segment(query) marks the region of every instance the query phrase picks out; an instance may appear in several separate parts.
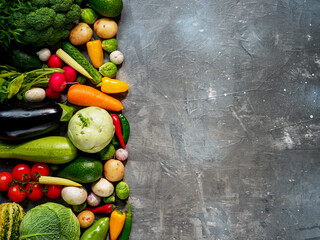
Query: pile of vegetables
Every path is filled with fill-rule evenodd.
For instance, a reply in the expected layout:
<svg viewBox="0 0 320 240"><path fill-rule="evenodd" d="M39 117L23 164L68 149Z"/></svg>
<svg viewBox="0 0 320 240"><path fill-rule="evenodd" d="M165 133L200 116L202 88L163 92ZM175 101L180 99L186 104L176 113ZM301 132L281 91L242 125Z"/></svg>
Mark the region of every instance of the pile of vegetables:
<svg viewBox="0 0 320 240"><path fill-rule="evenodd" d="M8 57L0 66L0 124L7 127L0 130L0 160L17 159L12 171L0 172L0 192L8 197L11 202L0 205L0 229L10 229L10 231L0 231L0 239L59 239L104 240L109 233L111 240L122 239L129 239L132 223L132 213L129 201L130 189L125 180L125 166L129 156L126 146L130 135L130 124L123 112L124 107L121 100L129 89L129 85L123 81L116 79L118 70L125 59L120 51L116 37L118 26L115 17L120 15L122 8L122 0L91 0L84 4L78 0L36 0L22 1L2 1L0 5L0 43L0 52L5 52ZM30 200L36 203L48 201L25 212L19 203ZM64 200L64 205L54 202Z"/></svg>

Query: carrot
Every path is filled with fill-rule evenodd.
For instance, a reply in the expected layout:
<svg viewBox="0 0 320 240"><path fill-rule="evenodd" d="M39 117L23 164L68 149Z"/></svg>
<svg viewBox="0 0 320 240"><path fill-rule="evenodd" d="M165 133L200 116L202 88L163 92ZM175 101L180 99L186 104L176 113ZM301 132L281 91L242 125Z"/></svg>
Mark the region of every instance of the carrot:
<svg viewBox="0 0 320 240"><path fill-rule="evenodd" d="M67 94L68 101L73 104L81 106L96 106L107 110L114 111L120 111L124 108L123 107L122 103L118 100L92 87L85 85L79 84L75 84L70 87Z"/></svg>

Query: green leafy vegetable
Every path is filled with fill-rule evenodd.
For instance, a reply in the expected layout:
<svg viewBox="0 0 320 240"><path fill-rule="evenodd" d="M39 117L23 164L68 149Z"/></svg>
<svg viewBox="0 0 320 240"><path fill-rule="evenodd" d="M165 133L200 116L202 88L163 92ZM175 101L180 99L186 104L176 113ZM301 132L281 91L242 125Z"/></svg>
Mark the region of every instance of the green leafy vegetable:
<svg viewBox="0 0 320 240"><path fill-rule="evenodd" d="M62 205L57 203L50 202L35 207L28 211L21 223L20 228L20 240L26 239L31 240L55 240L59 239L68 240L76 240L80 239L80 225L77 219L72 210Z"/></svg>
<svg viewBox="0 0 320 240"><path fill-rule="evenodd" d="M29 90L32 87L45 87L48 85L48 81L51 74L57 72L63 72L63 70L59 68L44 68L38 69L23 73L18 72L13 68L7 65L0 65L0 104L16 96L20 100L22 100L25 92Z"/></svg>

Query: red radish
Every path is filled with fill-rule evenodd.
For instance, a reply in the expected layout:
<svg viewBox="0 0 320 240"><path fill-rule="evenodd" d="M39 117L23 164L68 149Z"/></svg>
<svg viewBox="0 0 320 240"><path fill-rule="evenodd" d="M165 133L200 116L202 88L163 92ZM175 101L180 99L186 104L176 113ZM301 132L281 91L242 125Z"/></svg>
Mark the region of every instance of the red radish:
<svg viewBox="0 0 320 240"><path fill-rule="evenodd" d="M61 68L63 64L63 61L55 54L53 54L53 56L52 54L48 60L48 67L51 68Z"/></svg>
<svg viewBox="0 0 320 240"><path fill-rule="evenodd" d="M77 76L77 72L71 67L70 66L66 66L62 68L64 71L64 73L63 73L65 77L68 82L72 82L76 80Z"/></svg>
<svg viewBox="0 0 320 240"><path fill-rule="evenodd" d="M65 89L66 85L66 79L64 75L65 74L59 73L54 73L50 76L49 81L49 86L52 90L56 92L60 92Z"/></svg>
<svg viewBox="0 0 320 240"><path fill-rule="evenodd" d="M46 96L51 99L55 99L59 98L60 94L60 92L57 92L53 91L50 87L46 89Z"/></svg>

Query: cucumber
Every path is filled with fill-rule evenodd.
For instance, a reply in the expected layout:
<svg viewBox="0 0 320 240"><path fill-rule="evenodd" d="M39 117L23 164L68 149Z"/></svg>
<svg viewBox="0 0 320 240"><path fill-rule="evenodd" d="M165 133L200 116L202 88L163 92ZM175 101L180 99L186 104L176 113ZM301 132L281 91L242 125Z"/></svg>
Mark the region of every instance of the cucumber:
<svg viewBox="0 0 320 240"><path fill-rule="evenodd" d="M30 161L35 162L42 162L47 163L62 164L67 163L75 159L77 155L77 150L68 138L61 136L50 136L37 139L23 143L16 144L12 144L0 142L0 159L18 159Z"/></svg>
<svg viewBox="0 0 320 240"><path fill-rule="evenodd" d="M85 56L75 47L69 42L64 42L62 45L62 49L69 55L85 69L89 74L92 78L91 80L90 78L91 83L95 85L99 84L102 80L102 76L97 69L93 67L93 66Z"/></svg>
<svg viewBox="0 0 320 240"><path fill-rule="evenodd" d="M27 71L41 68L43 64L35 54L34 55L27 53L27 52L15 49L16 50L13 50L9 57L9 63L14 67L21 71Z"/></svg>
<svg viewBox="0 0 320 240"><path fill-rule="evenodd" d="M81 156L70 163L62 169L56 173L56 176L67 179L72 180L76 182L83 183L91 183L97 181L102 176L103 168L102 162L99 160L91 157Z"/></svg>

